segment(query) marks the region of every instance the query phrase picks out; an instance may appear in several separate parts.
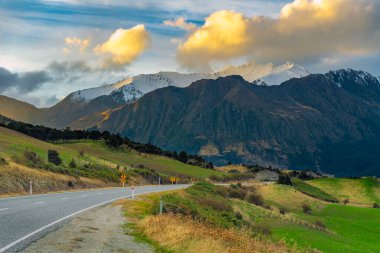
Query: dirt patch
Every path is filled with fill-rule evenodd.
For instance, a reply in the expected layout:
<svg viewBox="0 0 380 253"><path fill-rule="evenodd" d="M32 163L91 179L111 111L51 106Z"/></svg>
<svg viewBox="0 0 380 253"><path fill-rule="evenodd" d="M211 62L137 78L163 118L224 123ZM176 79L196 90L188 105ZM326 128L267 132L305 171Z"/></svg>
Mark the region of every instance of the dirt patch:
<svg viewBox="0 0 380 253"><path fill-rule="evenodd" d="M106 253L110 252L129 253L135 252L144 253L154 253L153 248L149 245L142 243L135 242L134 238L125 234L123 225L126 221L122 214L121 206L107 205L109 206L100 207L76 216L73 220L59 229L53 232L33 243L24 250L23 253L50 252L70 252L85 253L89 252L94 253Z"/></svg>

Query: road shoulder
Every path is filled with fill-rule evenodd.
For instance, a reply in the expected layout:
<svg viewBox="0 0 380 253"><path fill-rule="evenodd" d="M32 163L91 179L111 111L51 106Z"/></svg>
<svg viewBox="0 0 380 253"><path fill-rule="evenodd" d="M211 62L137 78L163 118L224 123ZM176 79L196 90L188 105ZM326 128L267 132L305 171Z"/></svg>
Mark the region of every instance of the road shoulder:
<svg viewBox="0 0 380 253"><path fill-rule="evenodd" d="M127 220L123 217L121 205L107 205L90 210L75 217L72 220L62 227L31 244L21 252L25 253L48 252L74 252L81 253L94 252L92 253L122 252L126 253L130 252L153 253L154 249L148 244L136 242L132 236L126 235L123 226Z"/></svg>

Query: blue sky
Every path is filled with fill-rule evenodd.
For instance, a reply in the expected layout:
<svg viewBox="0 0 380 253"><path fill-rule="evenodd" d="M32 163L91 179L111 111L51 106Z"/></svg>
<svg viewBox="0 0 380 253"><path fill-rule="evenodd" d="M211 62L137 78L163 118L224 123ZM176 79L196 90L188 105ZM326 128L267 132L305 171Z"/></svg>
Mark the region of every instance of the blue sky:
<svg viewBox="0 0 380 253"><path fill-rule="evenodd" d="M29 86L28 91L19 87L9 85L0 87L0 93L33 103L38 106L48 106L71 92L80 89L102 85L136 74L163 71L174 71L191 72L194 64L182 60L190 54L179 55L181 45L193 54L203 54L207 48L199 49L191 45L191 36L201 29L207 19L214 13L222 10L231 11L232 15L240 15L247 18L246 27L256 33L252 37L262 36L255 27L259 23L247 19L253 17L265 17L266 26L278 21L285 5L290 3L303 12L304 5L290 0L215 0L211 1L195 0L176 1L168 0L157 1L151 0L19 0L0 0L0 14L2 18L0 25L0 66L5 72L20 76L19 86L27 80L23 76L33 76L36 86ZM343 47L321 47L315 46L298 55L299 51L290 54L289 60L284 52L299 47L288 45L296 42L281 38L269 48L252 44L245 45L248 49L239 51L236 56L217 51L206 59L203 65L213 69L230 64L253 60L264 63L270 62L279 63L288 60L304 66L312 72L325 72L329 70L347 67L366 70L379 76L380 53L378 48L372 45L379 43L377 35L360 40L350 39L353 43L348 45L336 38L329 43L343 43ZM102 54L94 53L95 47L106 44L112 34L120 28L125 32L139 24L144 25L144 31L149 37L149 46L138 51L135 56L119 64L118 68L108 69L97 67ZM379 7L375 0L335 0L331 2L362 3L356 6L359 11L361 7L366 10L373 7L376 15ZM165 20L175 21L182 18L195 29L191 30L163 24ZM303 44L309 44L303 29L300 36ZM363 36L380 33L376 28L369 27L370 31ZM344 17L336 22L335 28L344 25ZM78 40L69 45L66 38L77 38ZM364 42L368 42L369 51L365 50L367 45L354 47ZM301 2L315 2L319 0L295 0ZM115 55L116 53L107 49L107 53ZM284 51L277 50L284 44ZM40 84L35 76L41 77Z"/></svg>

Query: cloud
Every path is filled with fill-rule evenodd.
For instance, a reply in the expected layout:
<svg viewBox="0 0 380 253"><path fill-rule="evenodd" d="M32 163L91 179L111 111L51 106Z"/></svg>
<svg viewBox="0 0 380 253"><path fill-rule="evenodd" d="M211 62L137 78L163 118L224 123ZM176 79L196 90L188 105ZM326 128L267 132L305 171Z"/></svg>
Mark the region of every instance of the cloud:
<svg viewBox="0 0 380 253"><path fill-rule="evenodd" d="M179 28L188 31L192 31L196 29L197 27L194 23L186 22L187 21L183 18L185 17L179 17L178 19L174 20L166 20L162 23L167 26Z"/></svg>
<svg viewBox="0 0 380 253"><path fill-rule="evenodd" d="M262 16L249 17L237 12L225 10L214 12L205 19L205 24L190 34L184 42L177 47L177 59L181 66L192 69L201 68L209 68L213 62L227 61L241 57L248 57L262 62L275 61L306 61L335 54L350 55L367 55L380 50L380 4L374 0L360 0L356 1L340 0L297 0L284 6L278 18L273 18Z"/></svg>
<svg viewBox="0 0 380 253"><path fill-rule="evenodd" d="M111 35L107 41L102 44L97 45L94 49L95 52L99 54L107 54L111 57L106 58L104 62L103 66L107 68L118 67L122 67L129 64L139 56L149 45L150 41L150 37L149 33L145 29L144 25L140 24L133 27L129 29L123 29L121 28L117 30Z"/></svg>
<svg viewBox="0 0 380 253"><path fill-rule="evenodd" d="M72 52L73 50L78 49L82 54L86 50L90 43L90 40L88 39L81 39L77 37L66 37L65 40L66 47L63 48L63 52L66 54L68 54Z"/></svg>
<svg viewBox="0 0 380 253"><path fill-rule="evenodd" d="M4 68L0 68L0 92L3 92L7 90L12 88L16 89L20 92L28 93L37 89L44 83L50 80L48 74L44 71L35 71L20 73L13 73Z"/></svg>

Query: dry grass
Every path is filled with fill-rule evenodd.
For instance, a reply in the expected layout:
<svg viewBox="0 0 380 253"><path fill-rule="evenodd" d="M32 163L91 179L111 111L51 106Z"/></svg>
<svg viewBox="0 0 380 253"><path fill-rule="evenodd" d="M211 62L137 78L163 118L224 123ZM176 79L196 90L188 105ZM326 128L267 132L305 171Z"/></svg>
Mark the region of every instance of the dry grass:
<svg viewBox="0 0 380 253"><path fill-rule="evenodd" d="M72 190L74 189L69 187L68 182L74 182L75 189L93 188L106 186L106 184L99 180L86 178L81 178L77 179L73 177L61 174L59 174L43 170L33 169L25 166L10 162L9 165L3 166L0 167L0 196L9 196L29 193L28 192L29 186L29 181L33 180L33 191L36 193L43 193L64 190Z"/></svg>
<svg viewBox="0 0 380 253"><path fill-rule="evenodd" d="M227 173L232 170L236 170L240 172L240 173L244 173L247 172L247 168L243 166L239 165L228 165L226 166L216 167L216 170L219 171L223 172L227 172Z"/></svg>
<svg viewBox="0 0 380 253"><path fill-rule="evenodd" d="M149 216L137 223L138 227L142 228L144 232L148 237L157 242L162 246L174 252L189 253L218 253L223 252L227 253L254 252L289 252L289 250L284 244L271 242L259 239L249 236L248 232L244 231L238 231L231 229L226 229L218 228L199 222L193 220L189 218L172 215L160 215L158 216Z"/></svg>

